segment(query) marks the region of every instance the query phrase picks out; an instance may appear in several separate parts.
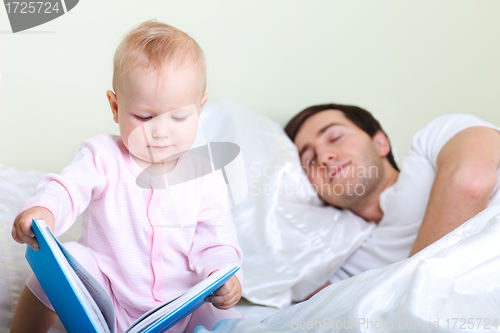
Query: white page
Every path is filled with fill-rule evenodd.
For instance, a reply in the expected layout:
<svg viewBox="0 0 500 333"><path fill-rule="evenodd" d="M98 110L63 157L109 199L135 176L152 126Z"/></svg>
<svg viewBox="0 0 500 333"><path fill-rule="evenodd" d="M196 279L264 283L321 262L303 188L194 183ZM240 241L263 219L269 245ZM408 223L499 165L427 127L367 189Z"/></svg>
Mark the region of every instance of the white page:
<svg viewBox="0 0 500 333"><path fill-rule="evenodd" d="M87 310L92 322L98 325L98 330L101 332L111 333L107 324L101 311L85 286L75 272L62 252L58 241L52 233L52 232L43 220L37 220L41 230L48 244L61 266L73 287L80 300L81 300L85 309Z"/></svg>
<svg viewBox="0 0 500 333"><path fill-rule="evenodd" d="M57 239L56 240L60 247L62 252L77 275L101 311L107 324L111 333L116 332L116 321L113 302L107 292L93 276L67 251Z"/></svg>
<svg viewBox="0 0 500 333"><path fill-rule="evenodd" d="M140 332L179 307L193 298L218 280L223 276L233 269L236 265L228 265L217 271L182 294L171 301L160 305L147 312L136 321L125 333L136 333Z"/></svg>

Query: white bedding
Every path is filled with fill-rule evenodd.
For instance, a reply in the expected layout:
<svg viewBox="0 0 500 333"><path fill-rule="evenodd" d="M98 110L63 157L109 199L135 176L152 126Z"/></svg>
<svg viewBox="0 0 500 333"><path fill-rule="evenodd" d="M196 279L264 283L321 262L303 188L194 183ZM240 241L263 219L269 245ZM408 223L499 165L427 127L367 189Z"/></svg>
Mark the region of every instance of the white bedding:
<svg viewBox="0 0 500 333"><path fill-rule="evenodd" d="M21 170L8 167L4 165L0 164L0 279L0 332L9 332L13 315L21 293L24 288L26 280L32 272L24 256L26 247L27 246L19 244L12 239L11 234L11 227L17 212L26 198L32 193L40 178L43 176L44 172L35 170ZM61 237L62 241L77 239L80 231L79 229L80 221L78 221L66 234ZM50 331L53 333L65 331L61 323L58 321Z"/></svg>
<svg viewBox="0 0 500 333"><path fill-rule="evenodd" d="M292 301L302 299L327 281L332 274L369 235L373 226L351 213L324 206L313 191L301 168L295 146L286 136L278 124L233 101L223 100L207 104L202 114L201 121L207 141L227 141L236 143L241 147L250 191L246 198L232 210L240 243L244 253L243 270L244 274L243 297L256 304L265 305L269 307L258 307L250 303L237 306L252 319L259 320L289 305ZM18 210L32 191L44 172L13 169L0 164L0 330L7 332L20 294L31 271L24 257L25 245L18 244L11 237L11 226ZM80 232L79 221L60 240L65 241L78 239ZM64 331L59 322L50 332Z"/></svg>
<svg viewBox="0 0 500 333"><path fill-rule="evenodd" d="M298 160L294 146L285 136L277 124L232 101L220 101L208 105L201 116L207 141L235 141L242 149L249 185L249 196L232 211L245 257L243 267L245 276L243 293L246 298L256 303L278 307L285 307L325 282L329 276L368 235L373 226L365 223L351 214L322 206L317 197L306 190L288 192L278 191L290 186L296 189L307 189L308 183L304 175L297 170ZM495 318L500 325L500 228L500 202L491 207L437 242L413 257L379 270L369 271L329 287L308 301L298 304L269 317L262 324L257 321L277 312L276 308L258 306L243 302L236 307L241 311L248 314L251 320L229 320L219 323L216 332L266 332L307 331L312 325L314 332L360 332L367 331L366 321L385 326L420 322L425 324L417 332L431 332L448 331L446 326L454 323L453 318L466 319L467 325L472 325L468 318L483 318L481 323L474 319L474 325L489 332L496 331L491 325ZM17 170L0 164L0 332L8 332L15 307L30 271L24 256L25 246L15 243L10 235L12 222L24 199L30 194L43 173L39 171ZM63 241L78 238L79 226L77 222L62 238ZM272 185L277 190L266 195L253 193L252 183L260 190ZM50 332L65 332L59 322ZM338 322L349 329L335 329ZM487 319L490 323L489 329L485 329ZM456 329L457 333L468 330ZM435 321L439 319L439 330ZM428 328L432 320L433 329ZM359 325L364 319L366 325Z"/></svg>
<svg viewBox="0 0 500 333"><path fill-rule="evenodd" d="M245 320L227 320L219 322L213 332L286 332L290 331L339 332L387 332L401 330L419 332L461 332L484 331L489 332L500 331L500 200L443 238L412 257L378 270L371 270L326 288L308 301L291 307L267 318L262 323ZM203 328L197 333L206 332Z"/></svg>

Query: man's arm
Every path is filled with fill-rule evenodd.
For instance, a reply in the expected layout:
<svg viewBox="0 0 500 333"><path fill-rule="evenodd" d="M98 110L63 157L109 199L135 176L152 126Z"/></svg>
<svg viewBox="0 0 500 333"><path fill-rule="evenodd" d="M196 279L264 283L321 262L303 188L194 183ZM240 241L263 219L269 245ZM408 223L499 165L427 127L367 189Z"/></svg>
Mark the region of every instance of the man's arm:
<svg viewBox="0 0 500 333"><path fill-rule="evenodd" d="M429 201L423 221L410 255L411 256L434 242L453 230L472 217L487 207L491 193L497 181L497 172L500 162L500 133L494 129L485 127L470 127L453 136L444 146L438 155L436 163L437 169L436 177L432 187Z"/></svg>

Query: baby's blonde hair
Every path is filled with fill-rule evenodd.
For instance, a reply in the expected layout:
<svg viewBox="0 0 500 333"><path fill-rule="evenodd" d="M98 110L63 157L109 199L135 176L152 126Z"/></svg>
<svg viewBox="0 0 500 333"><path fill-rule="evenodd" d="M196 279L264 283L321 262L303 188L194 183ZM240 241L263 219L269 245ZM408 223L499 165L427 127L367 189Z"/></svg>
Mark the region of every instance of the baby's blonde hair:
<svg viewBox="0 0 500 333"><path fill-rule="evenodd" d="M127 72L139 66L145 66L157 71L160 78L161 69L166 65L174 68L178 68L186 64L198 67L201 80L201 88L203 93L206 87L206 69L204 53L197 43L190 36L178 29L164 23L158 22L155 20L149 20L139 25L126 34L123 40L118 47L114 56L113 81L113 89L116 91L120 81Z"/></svg>

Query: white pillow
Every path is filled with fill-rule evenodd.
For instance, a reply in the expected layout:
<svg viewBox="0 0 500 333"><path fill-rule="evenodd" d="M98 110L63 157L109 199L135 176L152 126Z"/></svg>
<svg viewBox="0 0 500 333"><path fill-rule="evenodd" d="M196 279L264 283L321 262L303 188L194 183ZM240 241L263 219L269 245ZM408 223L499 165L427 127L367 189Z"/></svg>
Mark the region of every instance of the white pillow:
<svg viewBox="0 0 500 333"><path fill-rule="evenodd" d="M297 149L278 124L232 100L220 100L207 104L201 114L201 124L207 141L234 142L240 146L245 165L249 192L246 198L232 210L240 244L244 253L243 270L243 297L254 303L282 308L289 305L292 301L300 301L325 283L349 256L353 253L368 236L374 226L349 211L341 211L324 205L317 196L300 165Z"/></svg>

